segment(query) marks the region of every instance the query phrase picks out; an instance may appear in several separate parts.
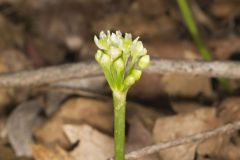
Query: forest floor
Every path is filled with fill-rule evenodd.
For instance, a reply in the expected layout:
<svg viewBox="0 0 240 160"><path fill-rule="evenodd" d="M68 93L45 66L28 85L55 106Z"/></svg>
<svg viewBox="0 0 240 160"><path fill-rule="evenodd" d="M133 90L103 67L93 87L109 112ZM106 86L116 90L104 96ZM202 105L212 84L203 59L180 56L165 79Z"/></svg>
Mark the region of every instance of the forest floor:
<svg viewBox="0 0 240 160"><path fill-rule="evenodd" d="M0 0L0 73L6 73L79 62L93 61L97 49L93 40L93 36L107 30L114 31L119 30L123 33L128 32L135 37L139 36L152 58L164 58L202 60L201 56L196 48L186 27L176 2L172 0L119 0L37 0ZM103 76L94 77L81 79L53 87L49 85L34 87L0 88L0 160L94 160L105 160L113 155L113 111L111 93ZM240 120L240 80L229 80L232 89L229 93L221 86L215 78L200 77L185 75L144 73L141 79L129 92L128 99L126 122L126 152L128 152L163 141L167 141L219 127L227 123ZM189 0L194 17L206 46L211 52L214 60L229 60L236 61L240 60L240 0L225 0L211 1ZM230 135L220 135L204 141L200 141L161 151L138 159L151 160L235 160L240 159L240 135L238 131Z"/></svg>

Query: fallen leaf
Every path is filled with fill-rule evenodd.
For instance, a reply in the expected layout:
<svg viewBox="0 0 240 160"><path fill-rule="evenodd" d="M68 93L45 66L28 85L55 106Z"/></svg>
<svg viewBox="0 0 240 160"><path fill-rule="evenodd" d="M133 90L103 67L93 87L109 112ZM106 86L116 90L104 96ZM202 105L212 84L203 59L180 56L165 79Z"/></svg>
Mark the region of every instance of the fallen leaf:
<svg viewBox="0 0 240 160"><path fill-rule="evenodd" d="M130 126L128 135L127 139L126 148L126 152L130 152L153 144L154 141L153 140L152 134L144 125L139 117L135 116L128 121ZM137 159L138 160L159 160L158 154L154 153L156 154L147 155Z"/></svg>
<svg viewBox="0 0 240 160"><path fill-rule="evenodd" d="M51 118L34 131L34 134L37 139L43 143L52 144L56 143L66 147L66 146L70 145L63 132L62 127L65 124L78 124L85 123L89 124L95 128L110 134L113 132L113 109L111 101L101 101L93 99L87 98L72 98L67 100L53 116L52 118Z"/></svg>
<svg viewBox="0 0 240 160"><path fill-rule="evenodd" d="M208 108L211 106L204 105L194 102L171 102L171 105L174 111L176 111L178 113L190 113L198 109L203 108Z"/></svg>
<svg viewBox="0 0 240 160"><path fill-rule="evenodd" d="M198 95L202 94L206 96L211 97L213 94L213 92L211 88L211 84L209 79L204 77L200 77L192 76L181 74L182 75L174 74L167 74L163 76L162 81L163 89L167 94L171 96L190 97L195 97Z"/></svg>
<svg viewBox="0 0 240 160"><path fill-rule="evenodd" d="M7 132L9 140L9 141L15 152L17 156L31 156L32 154L31 150L31 146L33 142L33 135L32 131L33 127L35 127L41 119L38 119L38 115L43 108L42 109L43 104L41 100L40 99L36 99L36 100L27 101L21 104L12 112L7 121Z"/></svg>
<svg viewBox="0 0 240 160"><path fill-rule="evenodd" d="M57 146L51 149L46 147L42 145L36 144L32 145L33 158L34 156L35 160L74 160L66 151L61 148L62 147Z"/></svg>
<svg viewBox="0 0 240 160"><path fill-rule="evenodd" d="M79 140L79 143L77 147L71 152L71 154L75 159L76 160L104 160L113 156L114 154L114 145L113 138L103 134L90 126L88 125L84 124L82 125L77 126L71 125L64 125L64 131L69 139L71 143L75 143Z"/></svg>
<svg viewBox="0 0 240 160"><path fill-rule="evenodd" d="M153 136L156 143L167 141L186 136L218 127L220 123L216 117L216 110L213 108L210 108L206 109L199 109L191 113L184 114L180 114L175 116L171 116L163 118L159 118L156 122L153 132ZM195 155L195 152L200 142L194 142L196 143L187 144L172 148L165 150L159 152L159 154L162 159L173 160L179 159L186 160L193 160ZM206 146L207 149L210 146Z"/></svg>

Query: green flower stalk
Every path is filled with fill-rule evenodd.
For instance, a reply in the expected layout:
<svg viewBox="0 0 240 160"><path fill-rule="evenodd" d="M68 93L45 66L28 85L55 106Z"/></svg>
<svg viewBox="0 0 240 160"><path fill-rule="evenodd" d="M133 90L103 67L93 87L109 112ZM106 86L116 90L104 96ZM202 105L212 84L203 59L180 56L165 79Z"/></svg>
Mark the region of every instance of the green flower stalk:
<svg viewBox="0 0 240 160"><path fill-rule="evenodd" d="M116 31L116 33L111 33L108 30L105 34L102 30L99 35L99 39L96 35L94 38L95 43L99 49L97 51L95 57L96 61L100 64L102 68L107 81L111 89L113 94L114 112L114 130L115 152L115 160L124 160L125 144L125 119L126 103L126 99L127 93L129 89L136 81L140 79L142 72L150 63L150 57L147 53L146 47L144 49L142 42L138 40L139 37L133 40L131 34L127 33L123 36L120 31Z"/></svg>

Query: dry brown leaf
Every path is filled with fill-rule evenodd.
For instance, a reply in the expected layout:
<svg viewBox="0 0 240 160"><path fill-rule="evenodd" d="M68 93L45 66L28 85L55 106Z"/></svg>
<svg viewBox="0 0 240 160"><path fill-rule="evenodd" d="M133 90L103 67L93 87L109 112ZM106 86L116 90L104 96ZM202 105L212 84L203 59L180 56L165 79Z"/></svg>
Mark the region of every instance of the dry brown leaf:
<svg viewBox="0 0 240 160"><path fill-rule="evenodd" d="M178 113L189 113L201 108L207 108L211 106L204 105L194 102L171 102L171 105L174 111Z"/></svg>
<svg viewBox="0 0 240 160"><path fill-rule="evenodd" d="M194 97L200 94L203 94L207 96L212 96L213 93L211 87L211 85L210 80L204 77L198 77L185 75L167 74L162 78L162 80L163 90L167 93L172 96L193 97Z"/></svg>
<svg viewBox="0 0 240 160"><path fill-rule="evenodd" d="M0 145L0 151L1 151L0 155L0 159L3 160L12 160L15 156L14 157L14 152L8 147L6 147L1 144Z"/></svg>
<svg viewBox="0 0 240 160"><path fill-rule="evenodd" d="M85 98L72 98L67 101L62 105L57 113L51 118L47 121L41 126L34 131L34 134L37 140L41 141L45 143L52 144L57 143L66 146L70 145L63 132L62 127L65 124L79 124L86 123L103 132L109 134L113 135L113 108L111 100L107 101L100 101L95 99ZM127 119L135 115L138 115L144 124L148 129L152 129L156 118L160 115L153 110L135 103L128 102L127 107Z"/></svg>
<svg viewBox="0 0 240 160"><path fill-rule="evenodd" d="M212 3L209 10L213 16L217 17L218 18L227 18L225 19L229 18L238 11L239 11L239 5L240 5L239 1L235 0L217 0L219 1L214 1L214 3Z"/></svg>
<svg viewBox="0 0 240 160"><path fill-rule="evenodd" d="M240 155L239 151L240 147L240 140L239 131L237 131L233 133L232 134L219 136L204 143L200 145L199 146L197 152L199 156L199 160L201 157L205 157L207 156L213 159L214 159L235 160L240 159ZM231 97L224 100L220 104L218 108L217 107L217 112L219 120L224 124L236 121L240 119L240 101L239 97Z"/></svg>
<svg viewBox="0 0 240 160"><path fill-rule="evenodd" d="M129 131L127 139L126 150L126 152L129 152L142 148L153 144L153 139L152 134L144 125L141 120L138 116L133 116L129 122ZM155 153L155 154L148 155L137 159L138 160L159 160L158 154Z"/></svg>
<svg viewBox="0 0 240 160"><path fill-rule="evenodd" d="M57 143L62 145L65 146L69 145L69 143L64 134L62 129L62 125L71 123L76 124L86 123L100 130L108 133L111 134L113 130L113 110L111 101L105 102L87 98L72 98L62 105L59 111L50 119L39 128L35 130L35 135L37 139L45 143L51 144L52 143Z"/></svg>
<svg viewBox="0 0 240 160"><path fill-rule="evenodd" d="M27 101L21 104L12 112L7 121L7 127L6 125L8 136L9 141L17 156L31 156L32 154L31 150L31 146L33 142L32 131L33 127L35 127L39 121L38 115L40 112L42 108L43 104L41 100L42 99L34 99L36 100Z"/></svg>
<svg viewBox="0 0 240 160"><path fill-rule="evenodd" d="M213 108L210 108L206 109L200 109L188 114L181 114L164 118L159 118L156 123L153 132L154 139L156 143L171 140L204 131L217 127L221 124L220 123L216 117L216 110ZM179 159L184 160L190 160L194 159L195 152L199 144L199 142L195 142L197 143L194 143L183 145L177 147L162 151L158 152L162 159L173 160ZM211 148L211 146L206 146L206 148Z"/></svg>
<svg viewBox="0 0 240 160"><path fill-rule="evenodd" d="M141 104L131 102L127 102L126 117L126 121L130 123L132 123L132 120L136 118L138 118L149 131L152 131L152 129L155 123L156 119L163 115L162 113L155 112L157 111L147 106L139 105Z"/></svg>
<svg viewBox="0 0 240 160"><path fill-rule="evenodd" d="M56 146L55 148L51 149L44 146L43 145L35 144L36 145L32 145L32 148L33 156L35 159L36 160L73 160L73 158L64 150L60 147Z"/></svg>
<svg viewBox="0 0 240 160"><path fill-rule="evenodd" d="M113 156L114 152L114 145L113 138L103 134L95 129L88 125L85 124L83 125L76 126L72 125L64 125L64 130L71 143L75 143L79 140L79 143L77 147L71 152L71 154L75 159L76 160L105 160L108 158Z"/></svg>
<svg viewBox="0 0 240 160"><path fill-rule="evenodd" d="M227 123L232 122L238 120L240 120L240 97L229 97L231 98L226 98L219 106L218 110L218 114L219 118L224 122L222 123Z"/></svg>

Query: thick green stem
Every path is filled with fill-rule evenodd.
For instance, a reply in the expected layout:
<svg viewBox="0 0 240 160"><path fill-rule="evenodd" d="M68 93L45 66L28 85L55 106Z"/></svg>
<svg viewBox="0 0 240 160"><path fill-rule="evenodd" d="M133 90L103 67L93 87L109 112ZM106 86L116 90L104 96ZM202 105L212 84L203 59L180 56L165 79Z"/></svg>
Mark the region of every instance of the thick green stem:
<svg viewBox="0 0 240 160"><path fill-rule="evenodd" d="M114 132L115 150L115 160L124 160L125 148L125 121L126 103L126 97L127 93L125 92L113 91L114 110Z"/></svg>

